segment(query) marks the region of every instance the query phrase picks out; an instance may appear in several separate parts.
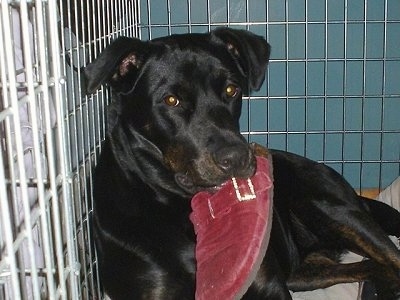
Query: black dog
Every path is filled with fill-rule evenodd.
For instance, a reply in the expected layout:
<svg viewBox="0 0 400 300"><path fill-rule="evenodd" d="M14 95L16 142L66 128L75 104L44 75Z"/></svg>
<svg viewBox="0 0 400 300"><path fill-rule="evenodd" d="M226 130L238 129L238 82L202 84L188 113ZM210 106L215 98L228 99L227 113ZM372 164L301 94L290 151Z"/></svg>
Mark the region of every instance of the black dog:
<svg viewBox="0 0 400 300"><path fill-rule="evenodd" d="M94 176L94 224L101 279L107 294L113 299L193 299L195 287L194 231L189 218L191 197L194 193L220 184L233 176L246 178L252 175L255 168L254 149L241 135L239 129L242 95L261 88L271 48L264 39L247 31L219 28L207 34L174 35L145 42L137 39L119 38L106 49L86 70L88 92L94 92L102 83L109 83L115 94L110 110L108 134ZM386 205L359 197L344 179L330 168L296 155L280 151L271 151L273 157L274 179L274 214L270 245L257 277L245 295L244 299L290 299L289 289L296 291L323 288L340 282L373 281L381 299L393 299L400 296L400 252L388 238L387 234L400 236L400 214ZM371 259L353 264L339 264L340 255L350 249Z"/></svg>

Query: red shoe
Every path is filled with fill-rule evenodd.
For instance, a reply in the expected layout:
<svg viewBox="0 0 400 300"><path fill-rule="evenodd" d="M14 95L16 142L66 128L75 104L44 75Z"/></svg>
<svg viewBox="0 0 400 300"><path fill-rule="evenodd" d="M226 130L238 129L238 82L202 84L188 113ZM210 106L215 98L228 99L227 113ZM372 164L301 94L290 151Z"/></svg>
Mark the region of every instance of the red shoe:
<svg viewBox="0 0 400 300"><path fill-rule="evenodd" d="M196 274L196 291L195 300L201 300L240 299L245 293L255 278L265 254L268 245L272 221L272 201L273 197L272 168L271 158L268 154L267 158L257 156L257 167L256 174L250 179L233 179L225 184L214 195L204 191L196 194L191 201L192 211L190 218L194 226L197 237L196 250L197 269Z"/></svg>

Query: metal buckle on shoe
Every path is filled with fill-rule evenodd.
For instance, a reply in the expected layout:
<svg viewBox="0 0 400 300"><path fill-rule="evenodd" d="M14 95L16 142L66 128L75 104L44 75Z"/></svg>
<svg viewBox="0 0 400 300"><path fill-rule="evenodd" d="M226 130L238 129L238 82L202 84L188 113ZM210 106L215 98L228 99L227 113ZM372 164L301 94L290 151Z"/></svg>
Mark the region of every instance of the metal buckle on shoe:
<svg viewBox="0 0 400 300"><path fill-rule="evenodd" d="M256 198L256 194L255 193L253 184L250 178L247 179L247 183L250 191L250 194L241 195L237 182L235 177L230 178L232 179L233 184L236 194L237 199L241 202L243 201L247 201L252 200Z"/></svg>

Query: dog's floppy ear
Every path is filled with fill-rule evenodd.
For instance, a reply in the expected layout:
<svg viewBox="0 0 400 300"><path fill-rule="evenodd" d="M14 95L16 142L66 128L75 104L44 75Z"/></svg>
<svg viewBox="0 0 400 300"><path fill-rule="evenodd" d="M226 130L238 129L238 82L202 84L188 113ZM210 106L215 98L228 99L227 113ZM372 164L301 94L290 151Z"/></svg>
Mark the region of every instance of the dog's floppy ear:
<svg viewBox="0 0 400 300"><path fill-rule="evenodd" d="M146 51L147 43L135 38L119 37L108 46L92 63L88 64L85 68L86 89L87 93L93 93L99 88L101 84L107 83L109 84L118 91L123 91L128 88L133 88L126 85L127 80L137 76L138 71L143 63Z"/></svg>
<svg viewBox="0 0 400 300"><path fill-rule="evenodd" d="M270 46L265 39L248 31L222 27L216 29L211 32L212 40L216 38L222 41L225 45L230 54L231 54L237 63L240 70L244 76L248 78L249 88L252 90L259 90L265 78L265 74L270 54Z"/></svg>

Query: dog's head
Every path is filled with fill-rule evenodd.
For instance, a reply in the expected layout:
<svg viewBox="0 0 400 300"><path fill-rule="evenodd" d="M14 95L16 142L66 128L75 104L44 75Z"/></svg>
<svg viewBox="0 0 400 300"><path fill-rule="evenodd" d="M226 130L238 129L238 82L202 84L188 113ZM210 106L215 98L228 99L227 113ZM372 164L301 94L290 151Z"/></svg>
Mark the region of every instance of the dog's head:
<svg viewBox="0 0 400 300"><path fill-rule="evenodd" d="M109 84L117 95L115 105L116 117L111 121L112 127L123 128L124 134L133 135L125 140L136 143L151 143L153 151L158 152L157 157L161 156L165 167L174 173L176 183L187 192L193 193L201 189L217 185L232 177L250 177L255 171L255 160L251 149L240 133L239 126L243 93L247 94L254 90L258 90L263 82L270 51L268 43L262 38L247 31L224 28L219 28L206 34L193 34L175 35L147 41L121 37L116 40L92 63L88 65L85 71L88 92L93 92L103 83ZM142 142L136 140L139 135Z"/></svg>

